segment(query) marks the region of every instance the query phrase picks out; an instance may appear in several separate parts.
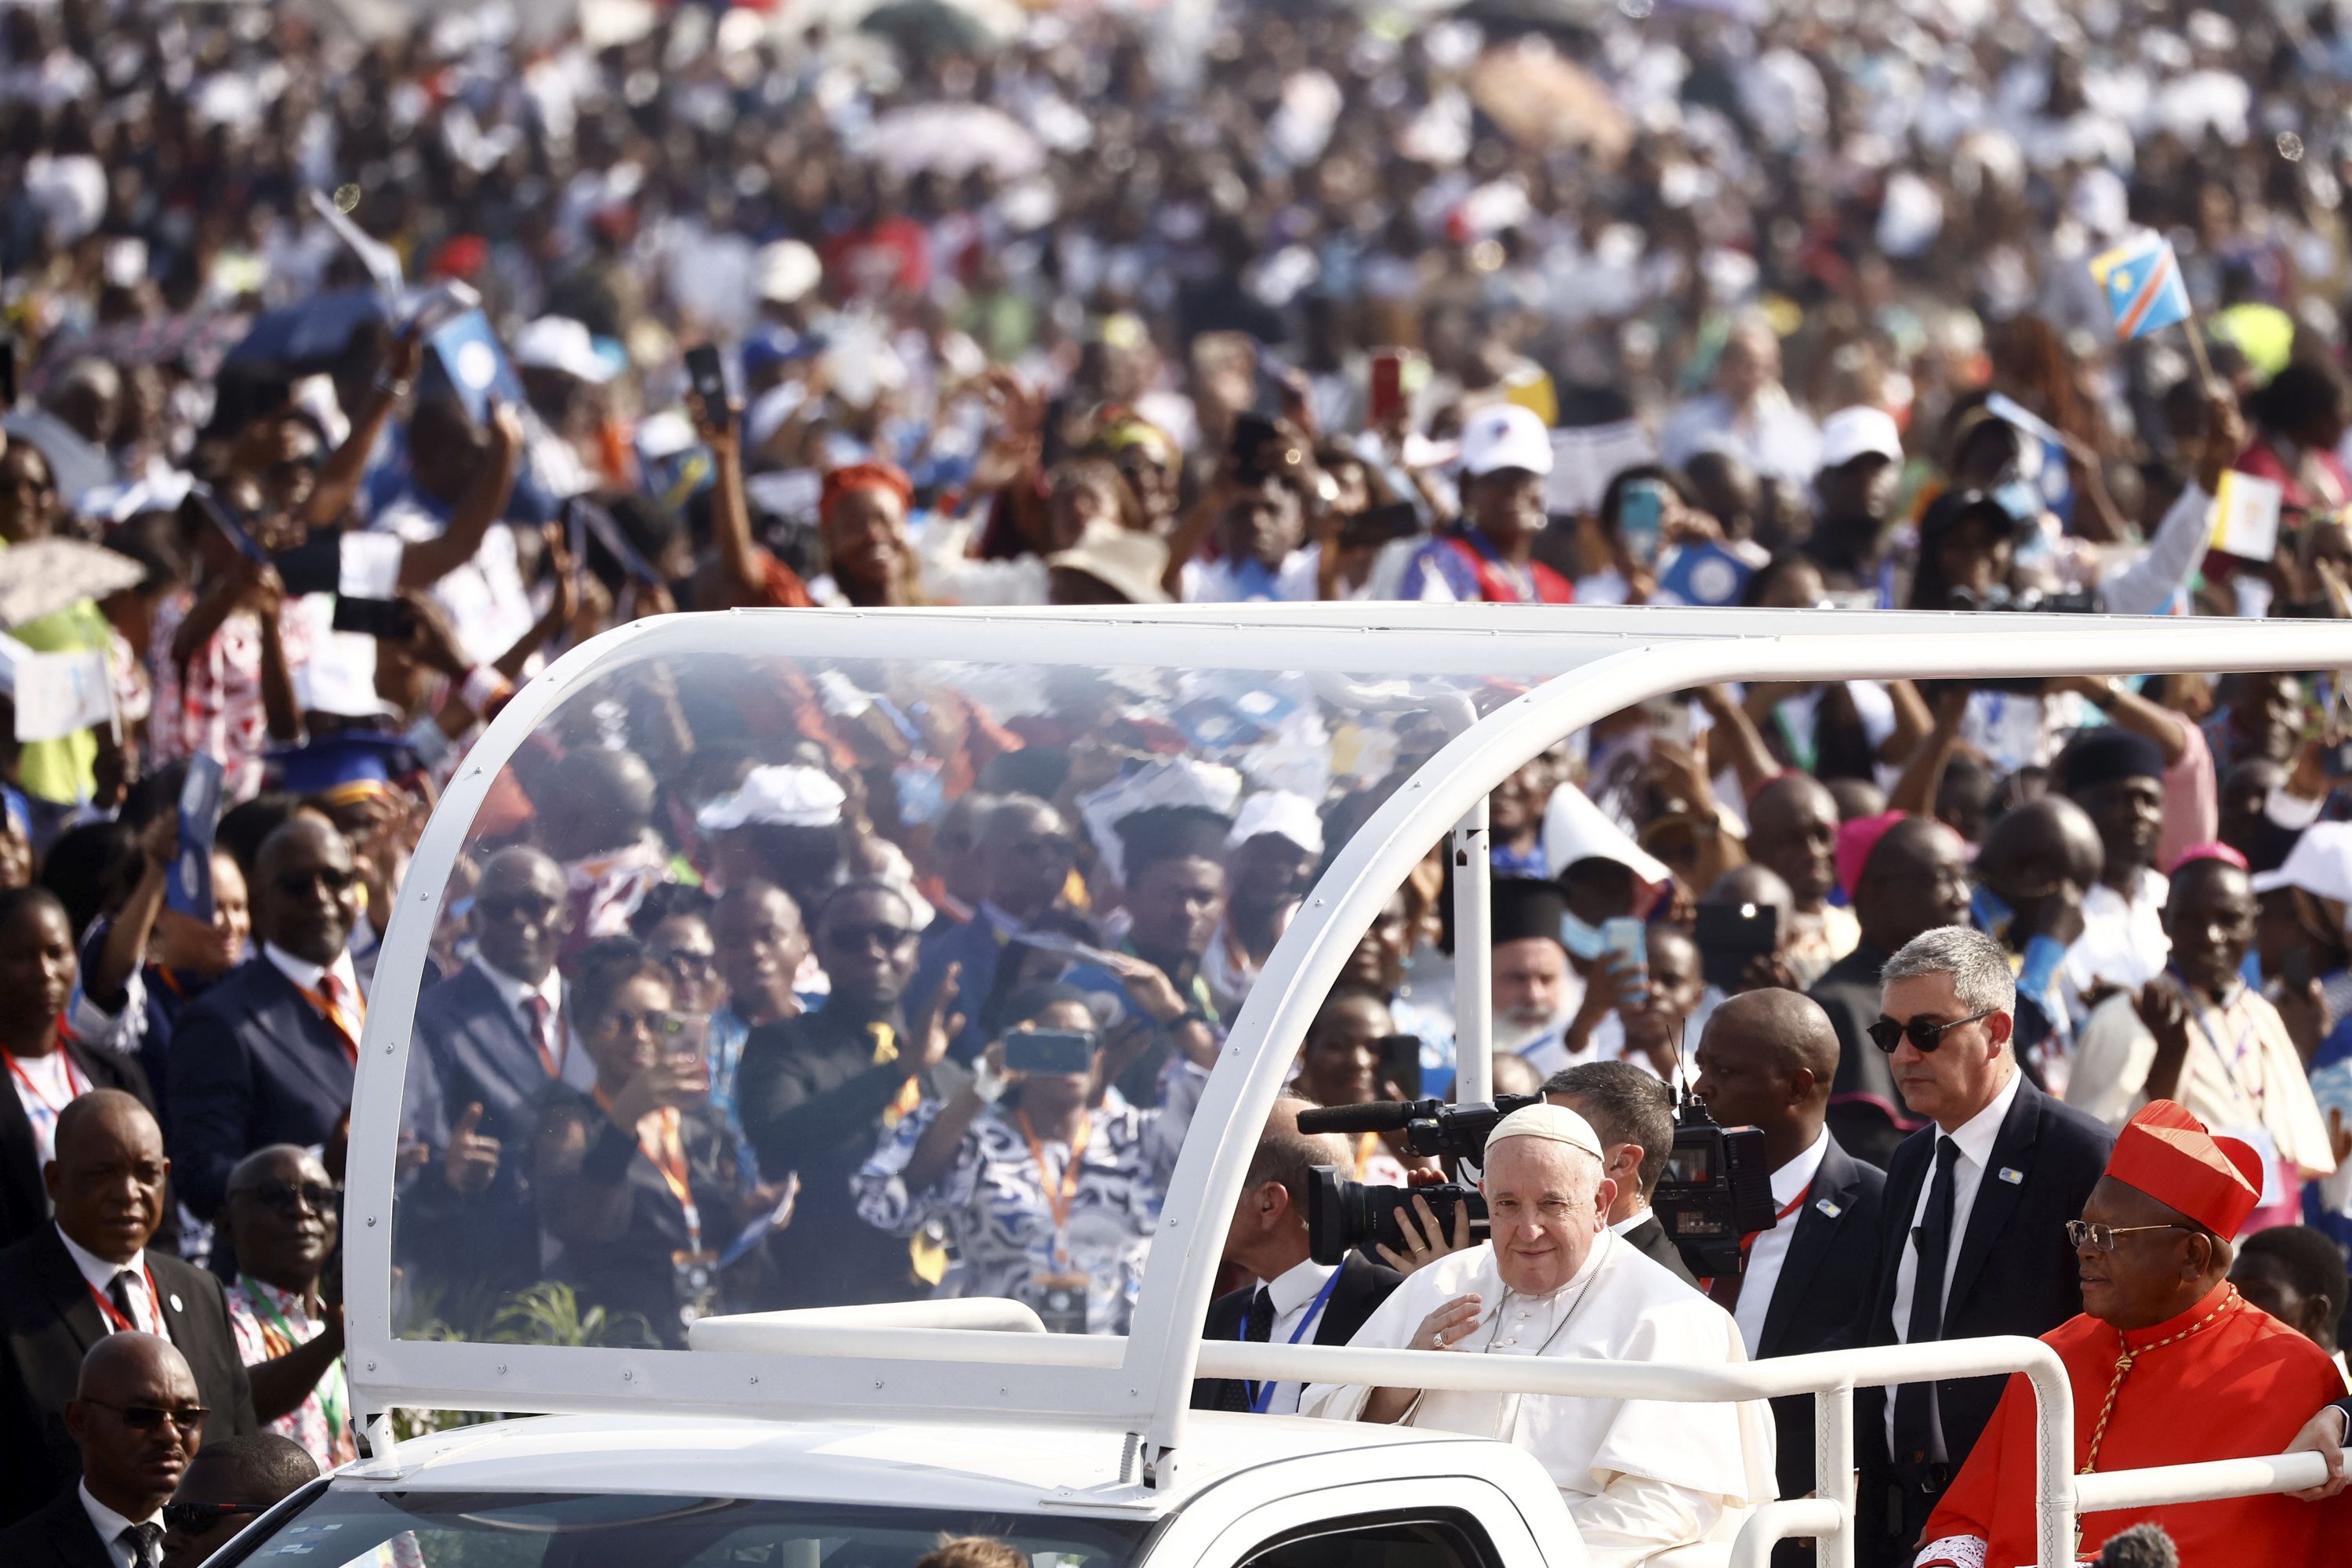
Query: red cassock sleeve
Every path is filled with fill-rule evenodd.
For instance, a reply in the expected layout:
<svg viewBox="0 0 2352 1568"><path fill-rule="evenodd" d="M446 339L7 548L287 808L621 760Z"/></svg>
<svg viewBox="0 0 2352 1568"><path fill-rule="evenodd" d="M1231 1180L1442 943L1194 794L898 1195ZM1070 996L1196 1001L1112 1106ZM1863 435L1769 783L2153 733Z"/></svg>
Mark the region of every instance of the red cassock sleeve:
<svg viewBox="0 0 2352 1568"><path fill-rule="evenodd" d="M2011 1374L1990 1420L1932 1515L1920 1546L1949 1537L1975 1537L1990 1542L1994 1540L1997 1507L2012 1458L2022 1454L2027 1479L2024 1504L2030 1515L2032 1506L2032 1469L2034 1452L2035 1410L2031 1384L2022 1373Z"/></svg>

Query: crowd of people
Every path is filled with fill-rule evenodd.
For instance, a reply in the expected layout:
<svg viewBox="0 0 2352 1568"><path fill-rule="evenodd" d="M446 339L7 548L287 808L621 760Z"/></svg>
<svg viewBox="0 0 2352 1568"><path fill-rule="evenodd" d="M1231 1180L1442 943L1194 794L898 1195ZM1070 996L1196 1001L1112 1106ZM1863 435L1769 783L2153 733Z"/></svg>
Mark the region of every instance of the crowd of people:
<svg viewBox="0 0 2352 1568"><path fill-rule="evenodd" d="M2342 374L2351 53L2333 9L1917 5L1873 15L1625 4L1536 25L1474 9L1399 30L1345 7L1034 7L1009 39L912 26L806 36L761 12L683 6L613 37L524 35L499 6L357 42L301 8L110 2L0 15L0 580L10 738L0 745L0 1310L3 1524L88 1516L145 1568L171 1489L292 1471L263 1428L329 1469L356 1455L335 1265L353 1069L390 919L430 807L516 687L598 632L677 610L1391 600L2352 616L2352 408ZM415 1009L394 1235L400 1331L675 1346L711 1311L1008 1294L1063 1332L1126 1331L1175 1157L1229 1026L1315 876L1445 735L1440 709L1507 701L1512 682L1414 682L1407 700L1294 674L996 666L697 656L642 663L570 695L492 784L447 888ZM2148 1201L2192 1216L2182 1276L2264 1310L2336 1360L2352 1216L2352 773L2340 671L1713 686L1620 711L1525 765L1491 798L1496 1087L1558 1100L1506 1164L1521 1185L1602 1163L1595 1268L1623 1272L1728 1356L2055 1329L2098 1304L2086 1282ZM1210 1331L1414 1335L1397 1277L1465 1249L1421 1209L1414 1247L1323 1271L1295 1233L1311 1164L1382 1184L1436 1174L1401 1140L1318 1143L1276 1119L1226 1245L1234 1284ZM1293 1092L1318 1105L1447 1094L1456 1070L1447 858L1433 850L1369 930L1303 1042ZM1720 1116L1766 1130L1782 1218L1730 1279L1695 1275L1647 1208L1673 1134L1664 1083L1695 1080ZM1862 1446L1883 1563L1940 1523L2007 1550L2011 1521L1936 1511L2000 1394L1971 1380L1892 1398ZM1587 1430L1540 1436L1648 1481L1580 1513L1591 1538L1698 1539L1748 1498L1810 1489L1809 1440L1782 1433L1776 1483L1734 1422L1687 1487ZM2152 1107L2253 1153L2246 1215L2133 1185L2126 1153ZM2121 339L2090 262L2143 233L2167 240L2196 315ZM1411 1391L1202 1385L1205 1403L1393 1419ZM1459 1257L1413 1288L1558 1294L1589 1254L1559 1275ZM1598 1311L1568 1344L1624 1347Z"/></svg>

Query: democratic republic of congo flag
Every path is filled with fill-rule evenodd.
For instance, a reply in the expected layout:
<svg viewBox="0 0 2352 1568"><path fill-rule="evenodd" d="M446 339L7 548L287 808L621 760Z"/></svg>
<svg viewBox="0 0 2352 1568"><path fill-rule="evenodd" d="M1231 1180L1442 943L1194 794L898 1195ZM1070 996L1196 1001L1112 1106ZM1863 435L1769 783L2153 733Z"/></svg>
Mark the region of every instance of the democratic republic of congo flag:
<svg viewBox="0 0 2352 1568"><path fill-rule="evenodd" d="M2114 316L2117 339L2126 341L2189 318L2191 307L2171 245L2154 232L2146 232L2090 261L2092 276L2105 293Z"/></svg>

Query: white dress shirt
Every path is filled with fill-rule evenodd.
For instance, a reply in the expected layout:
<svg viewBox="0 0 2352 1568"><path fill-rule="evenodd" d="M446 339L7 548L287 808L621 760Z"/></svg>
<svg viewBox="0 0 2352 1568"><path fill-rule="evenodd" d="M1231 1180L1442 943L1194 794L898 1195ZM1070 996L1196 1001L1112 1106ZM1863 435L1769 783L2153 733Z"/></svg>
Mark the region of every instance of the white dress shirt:
<svg viewBox="0 0 2352 1568"><path fill-rule="evenodd" d="M1953 1168L1953 1215L1941 1290L1948 1311L1948 1290L1964 1244L1974 1203L1987 1172L1992 1150L2010 1109L2019 1092L2023 1078L2011 1060L2007 1082L1986 1108L1948 1135L1959 1151ZM1906 1342L1917 1277L1916 1238L1906 1241L1898 1264L1892 1310L1893 1325L1898 1342ZM1934 1184L1932 1157L1908 1226L1913 1233L1924 1223ZM1947 1458L1942 1440L1939 1413L1931 1415L1933 1443L1930 1458L1940 1462ZM1894 1443L1895 1399L1891 1393L1885 1403L1885 1425L1890 1452ZM1932 1402L1935 1385L1928 1384Z"/></svg>
<svg viewBox="0 0 2352 1568"><path fill-rule="evenodd" d="M118 1272L129 1270L134 1282L129 1288L132 1319L141 1331L169 1338L168 1326L160 1319L160 1304L150 1293L143 1249L123 1264L114 1264L85 1249L59 1227L58 1234L83 1278L101 1297L108 1297L109 1288ZM111 1317L101 1311L100 1318L108 1334L116 1331Z"/></svg>
<svg viewBox="0 0 2352 1568"><path fill-rule="evenodd" d="M1759 1234L1750 1247L1734 1316L1750 1356L1756 1355L1780 1275L1791 1244L1799 1215L1792 1212L1787 1219ZM1812 1185L1830 1145L1825 1126L1811 1145L1770 1174L1770 1188L1775 1213L1789 1207Z"/></svg>
<svg viewBox="0 0 2352 1568"><path fill-rule="evenodd" d="M78 1493L84 1510L116 1568L135 1568L137 1558L132 1547L120 1539L124 1531L141 1525L151 1525L157 1532L157 1546L160 1554L160 1535L163 1526L160 1510L144 1521L132 1521L96 1500L85 1481L78 1484Z"/></svg>
<svg viewBox="0 0 2352 1568"><path fill-rule="evenodd" d="M2162 925L2162 910L2169 890L2167 879L2151 868L2144 869L2128 897L2100 882L2084 892L2081 902L2085 929L2069 947L2063 973L2071 990L2069 1007L2080 1012L2075 999L2102 982L2137 990L2163 972L2168 958L2169 940Z"/></svg>
<svg viewBox="0 0 2352 1568"><path fill-rule="evenodd" d="M1271 1298L1275 1312L1268 1342L1278 1345L1290 1343L1295 1333L1299 1343L1313 1343L1320 1323L1307 1323L1307 1315L1325 1286L1338 1273L1338 1266L1323 1266L1309 1259L1297 1264L1264 1286ZM1267 1407L1267 1414L1296 1415L1305 1385L1298 1382L1276 1383Z"/></svg>

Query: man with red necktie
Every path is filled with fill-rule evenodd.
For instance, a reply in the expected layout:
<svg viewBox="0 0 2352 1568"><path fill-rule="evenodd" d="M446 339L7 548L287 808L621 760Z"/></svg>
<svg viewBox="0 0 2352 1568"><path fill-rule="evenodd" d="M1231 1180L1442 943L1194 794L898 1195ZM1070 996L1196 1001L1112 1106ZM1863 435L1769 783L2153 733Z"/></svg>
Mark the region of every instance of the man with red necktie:
<svg viewBox="0 0 2352 1568"><path fill-rule="evenodd" d="M349 841L325 818L306 812L295 816L264 840L256 860L252 895L261 952L223 980L183 1016L173 1045L169 1110L184 1199L198 1216L210 1221L220 1205L230 1170L247 1152L275 1142L318 1148L332 1141L350 1106L364 1007L347 943L362 910L361 886Z"/></svg>

